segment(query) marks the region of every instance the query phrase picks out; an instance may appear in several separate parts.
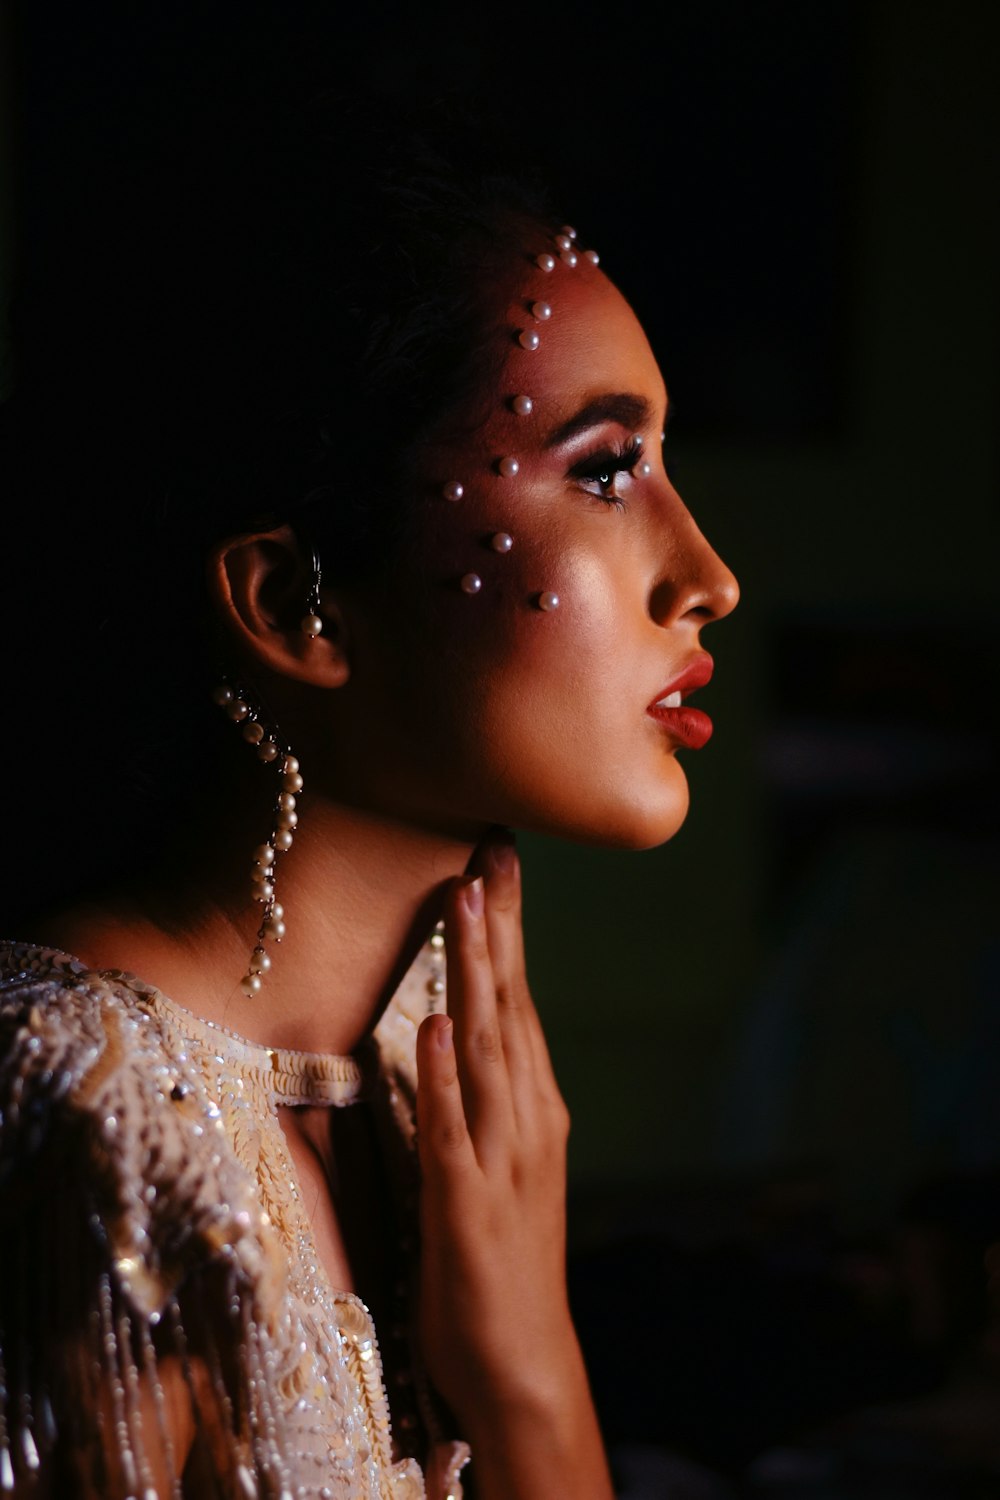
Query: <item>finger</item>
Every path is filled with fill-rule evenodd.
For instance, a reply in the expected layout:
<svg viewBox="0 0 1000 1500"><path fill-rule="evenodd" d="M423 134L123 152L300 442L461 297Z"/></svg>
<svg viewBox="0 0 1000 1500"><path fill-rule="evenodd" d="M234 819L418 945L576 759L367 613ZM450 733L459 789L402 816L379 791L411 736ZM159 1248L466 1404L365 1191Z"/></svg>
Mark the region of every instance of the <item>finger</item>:
<svg viewBox="0 0 1000 1500"><path fill-rule="evenodd" d="M465 1113L477 1158L482 1162L508 1149L514 1119L508 1071L499 1024L495 981L489 951L485 913L485 892L481 876L456 881L446 898L447 982L448 1006L455 1025L455 1051Z"/></svg>
<svg viewBox="0 0 1000 1500"><path fill-rule="evenodd" d="M453 1024L446 1016L435 1015L425 1018L418 1029L416 1050L418 1078L416 1101L417 1141L424 1193L433 1202L448 1198L456 1190L461 1191L470 1173L475 1170L475 1158L464 1110L453 1042Z"/></svg>
<svg viewBox="0 0 1000 1500"><path fill-rule="evenodd" d="M510 1079L511 1096L516 1119L524 1125L535 1117L537 1098L535 1047L530 1028L531 997L527 985L521 912L521 887L519 859L511 838L497 838L486 847L484 862L486 873L486 920L488 944L495 980L499 1026Z"/></svg>

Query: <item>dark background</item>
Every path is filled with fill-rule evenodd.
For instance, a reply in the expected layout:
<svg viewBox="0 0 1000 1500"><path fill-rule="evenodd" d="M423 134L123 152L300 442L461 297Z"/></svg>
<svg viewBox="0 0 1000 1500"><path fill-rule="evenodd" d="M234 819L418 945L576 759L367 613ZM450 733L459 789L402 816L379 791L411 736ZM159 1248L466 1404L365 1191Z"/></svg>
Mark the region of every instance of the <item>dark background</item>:
<svg viewBox="0 0 1000 1500"><path fill-rule="evenodd" d="M361 15L332 4L38 7L5 14L20 87L19 146L4 159L68 277L83 254L87 225L64 217L89 167L190 86L215 89L222 111L291 76L308 88L348 69L382 98L458 85L547 163L568 216L633 302L657 351L676 407L668 441L678 487L744 587L739 611L711 632L713 742L689 762L693 810L670 846L625 856L525 838L530 969L571 1111L573 1289L624 1496L1000 1496L1000 1338L987 1313L983 1249L1000 1235L1000 836L998 824L998 116L996 8L988 3L704 2L655 7L372 8ZM17 739L18 657L7 642L8 744ZM6 344L6 385L17 384L16 351ZM44 598L45 556L17 559L36 570ZM18 520L4 515L10 567Z"/></svg>

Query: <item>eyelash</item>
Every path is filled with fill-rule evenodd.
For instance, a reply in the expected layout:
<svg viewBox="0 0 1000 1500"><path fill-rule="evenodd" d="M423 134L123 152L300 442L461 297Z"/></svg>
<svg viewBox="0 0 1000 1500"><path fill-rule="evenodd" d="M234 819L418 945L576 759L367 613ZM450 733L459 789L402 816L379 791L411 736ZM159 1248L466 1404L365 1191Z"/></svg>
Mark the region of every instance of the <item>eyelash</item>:
<svg viewBox="0 0 1000 1500"><path fill-rule="evenodd" d="M577 480L593 480L603 485L612 484L620 473L632 473L643 455L643 444L633 438L624 447L604 449L582 460L570 470L570 476ZM626 510L626 503L619 495L601 493L597 496L608 505L622 511Z"/></svg>

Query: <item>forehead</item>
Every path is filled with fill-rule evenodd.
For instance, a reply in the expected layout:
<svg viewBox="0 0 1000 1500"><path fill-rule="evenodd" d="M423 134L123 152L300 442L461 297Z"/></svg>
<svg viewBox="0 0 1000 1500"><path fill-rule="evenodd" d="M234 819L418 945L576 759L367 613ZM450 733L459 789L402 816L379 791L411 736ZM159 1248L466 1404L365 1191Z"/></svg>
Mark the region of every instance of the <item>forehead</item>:
<svg viewBox="0 0 1000 1500"><path fill-rule="evenodd" d="M503 397L509 399L521 394L530 396L539 415L558 422L587 402L611 393L630 393L643 398L659 413L667 402L663 378L643 328L626 299L602 271L582 260L573 269L558 261L552 272L527 273L505 311L508 350L502 366ZM538 348L524 348L520 334L537 334Z"/></svg>

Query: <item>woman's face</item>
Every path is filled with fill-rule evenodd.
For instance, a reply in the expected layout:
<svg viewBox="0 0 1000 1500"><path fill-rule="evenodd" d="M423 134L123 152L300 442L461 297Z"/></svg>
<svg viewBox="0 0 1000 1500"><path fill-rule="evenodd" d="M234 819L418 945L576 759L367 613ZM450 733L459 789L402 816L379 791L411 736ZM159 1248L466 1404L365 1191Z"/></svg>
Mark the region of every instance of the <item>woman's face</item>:
<svg viewBox="0 0 1000 1500"><path fill-rule="evenodd" d="M653 847L672 836L685 816L689 794L682 761L708 727L683 710L649 711L686 672L703 685L710 666L701 636L706 625L732 611L739 595L736 580L703 537L665 472L661 447L667 400L661 373L635 314L605 275L581 256L575 268L558 259L553 270L530 269L497 328L503 369L476 417L428 449L419 482L423 509L417 540L387 588L350 595L348 622L352 677L338 696L334 784L354 802L466 836L495 822L603 845L633 848ZM535 350L518 341L521 330L539 335ZM460 483L461 499L446 499L446 485ZM558 595L558 607L541 608L542 595ZM482 580L477 592L468 592L470 573Z"/></svg>

